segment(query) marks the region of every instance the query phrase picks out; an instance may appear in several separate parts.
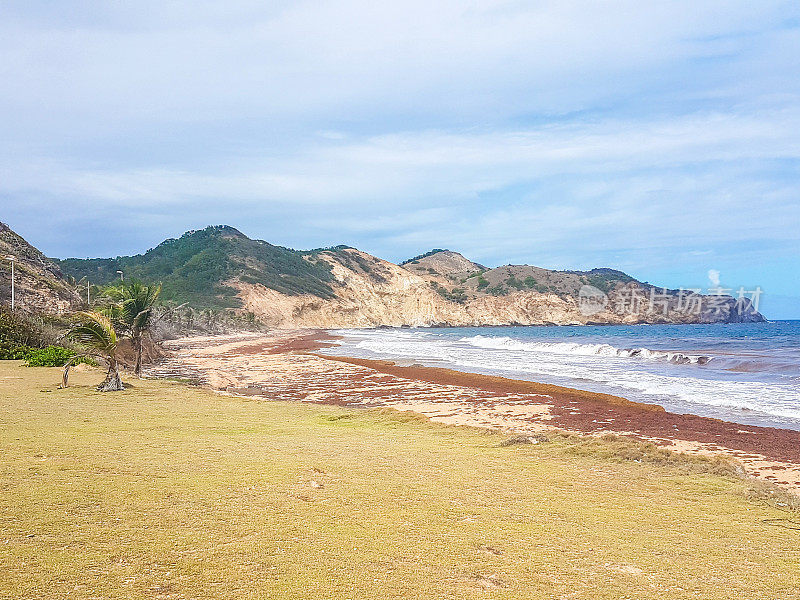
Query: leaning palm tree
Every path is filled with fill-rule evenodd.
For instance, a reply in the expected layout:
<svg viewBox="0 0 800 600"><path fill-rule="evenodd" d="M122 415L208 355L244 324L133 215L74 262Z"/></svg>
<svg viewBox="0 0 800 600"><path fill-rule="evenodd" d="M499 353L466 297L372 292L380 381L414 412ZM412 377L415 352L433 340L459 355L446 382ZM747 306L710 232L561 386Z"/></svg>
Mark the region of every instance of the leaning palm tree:
<svg viewBox="0 0 800 600"><path fill-rule="evenodd" d="M136 358L134 371L137 376L141 376L141 368L143 349L143 339L153 322L154 308L162 289L161 285L147 285L137 281L132 281L120 285L107 288L104 293L113 302L103 311L129 335L133 343Z"/></svg>
<svg viewBox="0 0 800 600"><path fill-rule="evenodd" d="M107 316L93 311L76 312L75 319L75 325L67 332L66 336L82 348L83 352L78 354L67 362L64 368L62 383L62 387L67 387L70 367L79 359L89 357L99 359L107 363L108 369L105 380L96 388L100 391L116 391L125 389L119 374L116 355L117 343L117 336L111 321Z"/></svg>
<svg viewBox="0 0 800 600"><path fill-rule="evenodd" d="M153 321L154 307L162 289L162 285L147 285L134 281L124 287L124 294L121 308L123 321L129 328L136 355L136 359L134 372L137 376L141 376L141 367L143 348L143 336L150 328Z"/></svg>

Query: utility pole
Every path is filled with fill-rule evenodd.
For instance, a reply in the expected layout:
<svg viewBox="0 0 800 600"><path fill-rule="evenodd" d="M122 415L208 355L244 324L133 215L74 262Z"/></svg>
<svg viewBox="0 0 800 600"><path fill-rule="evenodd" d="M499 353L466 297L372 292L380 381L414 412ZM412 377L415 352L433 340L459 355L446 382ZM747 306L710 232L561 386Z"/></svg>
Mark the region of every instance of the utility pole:
<svg viewBox="0 0 800 600"><path fill-rule="evenodd" d="M15 307L15 257L9 255L7 259L11 261L11 310L14 311Z"/></svg>
<svg viewBox="0 0 800 600"><path fill-rule="evenodd" d="M90 307L91 307L90 300L90 283L88 279L87 280L87 306Z"/></svg>

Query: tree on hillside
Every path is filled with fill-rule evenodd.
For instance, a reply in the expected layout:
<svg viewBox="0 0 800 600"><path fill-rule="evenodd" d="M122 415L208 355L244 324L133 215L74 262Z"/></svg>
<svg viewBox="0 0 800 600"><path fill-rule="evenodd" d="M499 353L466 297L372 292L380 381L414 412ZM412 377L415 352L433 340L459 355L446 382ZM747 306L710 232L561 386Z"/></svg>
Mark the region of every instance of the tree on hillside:
<svg viewBox="0 0 800 600"><path fill-rule="evenodd" d="M136 280L105 288L104 295L113 301L106 309L108 316L126 332L132 340L136 357L134 371L137 376L141 376L141 367L144 335L148 332L153 322L154 308L162 289L160 284L145 284Z"/></svg>
<svg viewBox="0 0 800 600"><path fill-rule="evenodd" d="M108 366L106 379L96 388L100 391L117 391L125 389L119 374L116 355L117 345L117 336L112 323L108 317L98 312L90 311L84 311L75 314L75 324L68 330L66 337L72 340L82 348L83 352L70 359L65 365L63 374L62 387L67 387L70 367L79 359L89 356L106 362Z"/></svg>

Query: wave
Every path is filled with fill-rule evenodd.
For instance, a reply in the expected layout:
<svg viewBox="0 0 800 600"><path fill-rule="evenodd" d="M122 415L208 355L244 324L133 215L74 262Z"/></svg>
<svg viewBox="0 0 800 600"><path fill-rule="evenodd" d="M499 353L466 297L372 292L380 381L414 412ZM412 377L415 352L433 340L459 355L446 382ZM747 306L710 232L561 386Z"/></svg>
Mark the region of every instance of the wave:
<svg viewBox="0 0 800 600"><path fill-rule="evenodd" d="M704 365L711 361L712 357L701 355L694 355L677 352L660 351L643 348L617 348L608 344L585 344L570 342L524 342L507 337L493 337L478 335L461 338L462 342L478 348L532 352L566 355L636 358L651 360L664 360L674 364L691 364Z"/></svg>

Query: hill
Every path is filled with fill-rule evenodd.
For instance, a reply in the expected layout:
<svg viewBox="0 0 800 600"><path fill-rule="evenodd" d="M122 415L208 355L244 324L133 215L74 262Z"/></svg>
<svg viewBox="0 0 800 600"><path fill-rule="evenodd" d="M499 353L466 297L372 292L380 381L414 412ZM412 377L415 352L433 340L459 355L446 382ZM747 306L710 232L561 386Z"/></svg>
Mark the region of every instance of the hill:
<svg viewBox="0 0 800 600"><path fill-rule="evenodd" d="M80 296L64 275L56 263L48 258L5 224L0 221L0 303L7 306L11 304L11 262L8 257L14 257L15 291L15 304L18 309L31 312L59 313L75 309L81 305L82 301Z"/></svg>
<svg viewBox="0 0 800 600"><path fill-rule="evenodd" d="M347 246L298 251L251 239L230 226L213 226L166 241L141 255L103 259L66 259L58 262L64 272L77 279L88 278L94 283L109 283L123 270L125 277L164 282L163 298L198 308L233 309L253 313L265 325L282 327L446 326L614 323L681 323L747 321L764 319L749 306L738 305L731 296L686 298L678 290L661 290L613 269L595 269L588 271L554 271L526 265L506 266L489 269L450 250L437 249L397 265Z"/></svg>
<svg viewBox="0 0 800 600"><path fill-rule="evenodd" d="M400 265L413 272L423 275L431 274L436 275L452 276L456 277L480 271L487 270L484 266L467 259L460 253L444 249L436 249L403 262Z"/></svg>
<svg viewBox="0 0 800 600"><path fill-rule="evenodd" d="M198 308L236 308L242 305L235 289L228 284L232 280L261 285L285 295L307 294L320 298L330 298L334 296L331 284L333 277L328 264L315 258L316 251L300 252L249 238L233 227L225 226L211 226L201 230L188 232L177 239L169 239L143 254L113 258L80 259L72 258L59 261L60 267L77 279L88 277L93 283L106 284L118 279L121 270L125 277L163 282L162 298L180 303L187 302Z"/></svg>

